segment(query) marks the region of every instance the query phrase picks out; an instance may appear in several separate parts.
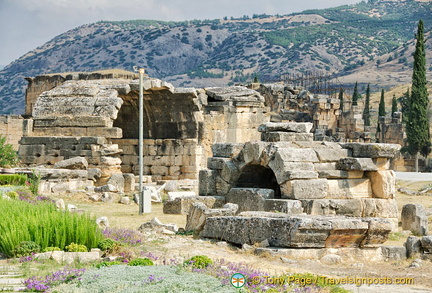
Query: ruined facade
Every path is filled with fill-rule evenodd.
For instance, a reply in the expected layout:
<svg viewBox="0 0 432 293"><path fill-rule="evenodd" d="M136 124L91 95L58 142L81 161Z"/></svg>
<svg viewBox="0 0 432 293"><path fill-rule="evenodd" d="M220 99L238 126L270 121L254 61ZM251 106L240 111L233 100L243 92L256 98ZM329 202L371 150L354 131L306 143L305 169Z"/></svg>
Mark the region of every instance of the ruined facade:
<svg viewBox="0 0 432 293"><path fill-rule="evenodd" d="M138 99L139 85L137 80L123 79L99 79L95 80L68 80L56 87L39 95L32 109L31 132L20 140L19 154L23 164L29 166L44 164L50 166L59 161L78 156L86 158L89 163L89 168L101 169L103 175L97 184L104 184L112 175L120 172L138 174ZM260 136L256 129L262 122L268 120L263 97L254 91L243 87L197 89L191 88L176 89L170 84L157 79L145 78L143 86L144 96L144 173L158 179L197 179L198 171L206 165L206 159L210 153L211 144L217 142L243 142L256 139Z"/></svg>
<svg viewBox="0 0 432 293"><path fill-rule="evenodd" d="M251 244L258 243L267 239L271 246L284 247L375 247L386 240L389 232L398 228L398 210L395 198L395 174L390 168L391 159L395 157L400 149L400 145L388 144L340 143L313 141L312 123L266 123L259 128L263 141L254 141L241 144L217 144L213 146L213 157L208 159L208 169L200 170L200 196L224 196L227 203L237 204L239 215L232 217L225 216L208 218L202 232L203 237L220 239L239 244L247 243Z"/></svg>

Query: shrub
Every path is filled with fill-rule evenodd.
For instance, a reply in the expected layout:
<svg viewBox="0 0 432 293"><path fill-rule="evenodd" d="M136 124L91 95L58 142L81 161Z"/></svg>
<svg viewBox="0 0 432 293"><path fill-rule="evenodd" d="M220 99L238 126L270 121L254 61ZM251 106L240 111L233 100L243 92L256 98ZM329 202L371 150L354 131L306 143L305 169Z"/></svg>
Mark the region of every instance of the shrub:
<svg viewBox="0 0 432 293"><path fill-rule="evenodd" d="M130 266L150 266L154 265L153 261L147 258L137 258L132 260L127 264Z"/></svg>
<svg viewBox="0 0 432 293"><path fill-rule="evenodd" d="M13 201L4 199L0 197L0 209L1 213L0 228L0 252L8 256L13 256L13 250L21 241L35 241L43 250L47 247L56 247L63 248L71 242L84 245L89 249L96 246L103 238L102 232L96 224L95 219L88 214L83 214L71 213L67 211L58 211L55 205L51 202L41 202L36 205L23 201Z"/></svg>
<svg viewBox="0 0 432 293"><path fill-rule="evenodd" d="M114 265L118 265L122 264L118 261L104 261L95 265L96 268L108 267Z"/></svg>
<svg viewBox="0 0 432 293"><path fill-rule="evenodd" d="M25 256L29 255L33 253L37 253L40 251L41 247L36 243L32 241L22 241L14 248L12 252L14 256L19 257Z"/></svg>
<svg viewBox="0 0 432 293"><path fill-rule="evenodd" d="M6 143L6 137L2 135L0 135L0 167L3 168L11 167L15 166L18 162L18 159L17 152L14 150L12 145Z"/></svg>
<svg viewBox="0 0 432 293"><path fill-rule="evenodd" d="M213 261L208 257L204 255L197 255L199 256L194 256L188 260L186 260L183 264L187 266L191 264L192 268L200 269L205 268L211 264L213 264Z"/></svg>
<svg viewBox="0 0 432 293"><path fill-rule="evenodd" d="M116 245L116 241L113 240L108 238L103 240L98 243L98 248L105 252L108 251L112 251Z"/></svg>
<svg viewBox="0 0 432 293"><path fill-rule="evenodd" d="M10 191L5 194L5 195L12 199L16 199L18 196L17 192L15 191Z"/></svg>
<svg viewBox="0 0 432 293"><path fill-rule="evenodd" d="M57 251L61 251L63 250L57 247L47 247L43 249L42 252L48 252Z"/></svg>
<svg viewBox="0 0 432 293"><path fill-rule="evenodd" d="M71 252L88 252L88 250L86 246L85 245L77 244L76 244L72 242L70 245L65 247L66 251Z"/></svg>
<svg viewBox="0 0 432 293"><path fill-rule="evenodd" d="M27 176L22 174L0 174L0 185L25 185L27 181Z"/></svg>

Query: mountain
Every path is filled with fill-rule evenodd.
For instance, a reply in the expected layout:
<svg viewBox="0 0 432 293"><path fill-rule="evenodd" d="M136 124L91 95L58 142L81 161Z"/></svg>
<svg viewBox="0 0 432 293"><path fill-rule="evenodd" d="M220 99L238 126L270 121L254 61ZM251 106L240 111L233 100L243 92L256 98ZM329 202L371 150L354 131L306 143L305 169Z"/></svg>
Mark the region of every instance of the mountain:
<svg viewBox="0 0 432 293"><path fill-rule="evenodd" d="M22 78L48 73L78 71L92 71L108 68L117 68L131 70L134 65L142 66L150 76L170 81L176 86L221 86L233 83L250 82L256 76L262 81L275 81L309 74L330 75L338 82L351 84L357 80L379 87L408 83L410 79L414 36L419 18L424 20L425 30L429 36L432 26L432 0L370 0L354 5L348 5L287 15L256 15L240 18L170 22L142 20L124 21L104 21L82 26L66 32L19 58L0 71L0 113L23 113L26 81ZM427 64L431 67L432 57L429 53ZM426 46L430 52L432 45L429 40ZM382 79L376 79L377 73Z"/></svg>

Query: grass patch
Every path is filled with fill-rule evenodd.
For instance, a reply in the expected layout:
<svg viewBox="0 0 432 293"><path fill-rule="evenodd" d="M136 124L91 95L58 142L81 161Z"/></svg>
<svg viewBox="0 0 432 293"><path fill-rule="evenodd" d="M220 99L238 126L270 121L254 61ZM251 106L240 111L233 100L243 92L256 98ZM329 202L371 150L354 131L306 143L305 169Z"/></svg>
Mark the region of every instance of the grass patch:
<svg viewBox="0 0 432 293"><path fill-rule="evenodd" d="M94 219L87 214L79 214L66 211L58 211L53 203L49 202L38 202L38 204L33 204L28 202L16 200L8 200L0 198L0 209L2 212L2 219L0 222L0 251L9 257L13 256L13 249L20 243L24 241L32 241L38 244L42 250L48 247L56 247L63 248L73 242L77 244L85 245L89 250L97 245L103 236Z"/></svg>

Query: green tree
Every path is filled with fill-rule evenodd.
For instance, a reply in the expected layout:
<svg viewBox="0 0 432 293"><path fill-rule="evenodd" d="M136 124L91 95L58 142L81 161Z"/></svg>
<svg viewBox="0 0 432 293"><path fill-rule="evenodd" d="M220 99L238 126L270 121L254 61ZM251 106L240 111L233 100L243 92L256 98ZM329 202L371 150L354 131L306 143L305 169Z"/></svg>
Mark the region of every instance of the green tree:
<svg viewBox="0 0 432 293"><path fill-rule="evenodd" d="M353 106L357 106L357 101L362 98L360 94L358 92L358 82L356 82L355 85L353 94L352 99L352 104Z"/></svg>
<svg viewBox="0 0 432 293"><path fill-rule="evenodd" d="M340 88L339 95L340 104L340 108L341 114L343 113L344 109L344 92L343 88Z"/></svg>
<svg viewBox="0 0 432 293"><path fill-rule="evenodd" d="M403 96L398 99L399 102L401 106L402 118L402 122L405 124L407 124L409 113L410 92L410 91L409 87L406 92L403 95Z"/></svg>
<svg viewBox="0 0 432 293"><path fill-rule="evenodd" d="M412 79L412 84L411 97L409 101L409 110L406 127L407 135L408 148L411 154L415 155L415 171L418 172L418 161L419 153L426 156L430 151L430 143L429 120L427 111L428 109L428 99L426 73L426 61L425 50L424 27L423 22L421 19L418 24L418 28L416 36L416 45L414 55L414 59Z"/></svg>
<svg viewBox="0 0 432 293"><path fill-rule="evenodd" d="M364 125L366 126L370 126L370 86L368 83L366 91L365 104L363 113Z"/></svg>
<svg viewBox="0 0 432 293"><path fill-rule="evenodd" d="M6 137L2 135L0 135L0 168L6 168L13 167L18 163L18 159L17 152L12 148L14 147L10 144L6 143Z"/></svg>
<svg viewBox="0 0 432 293"><path fill-rule="evenodd" d="M398 112L398 108L396 96L394 94L392 100L392 104L391 113L393 118L394 113L397 112Z"/></svg>
<svg viewBox="0 0 432 293"><path fill-rule="evenodd" d="M382 89L381 94L381 98L380 98L378 114L379 117L387 115L386 114L385 107L384 90L385 89Z"/></svg>

